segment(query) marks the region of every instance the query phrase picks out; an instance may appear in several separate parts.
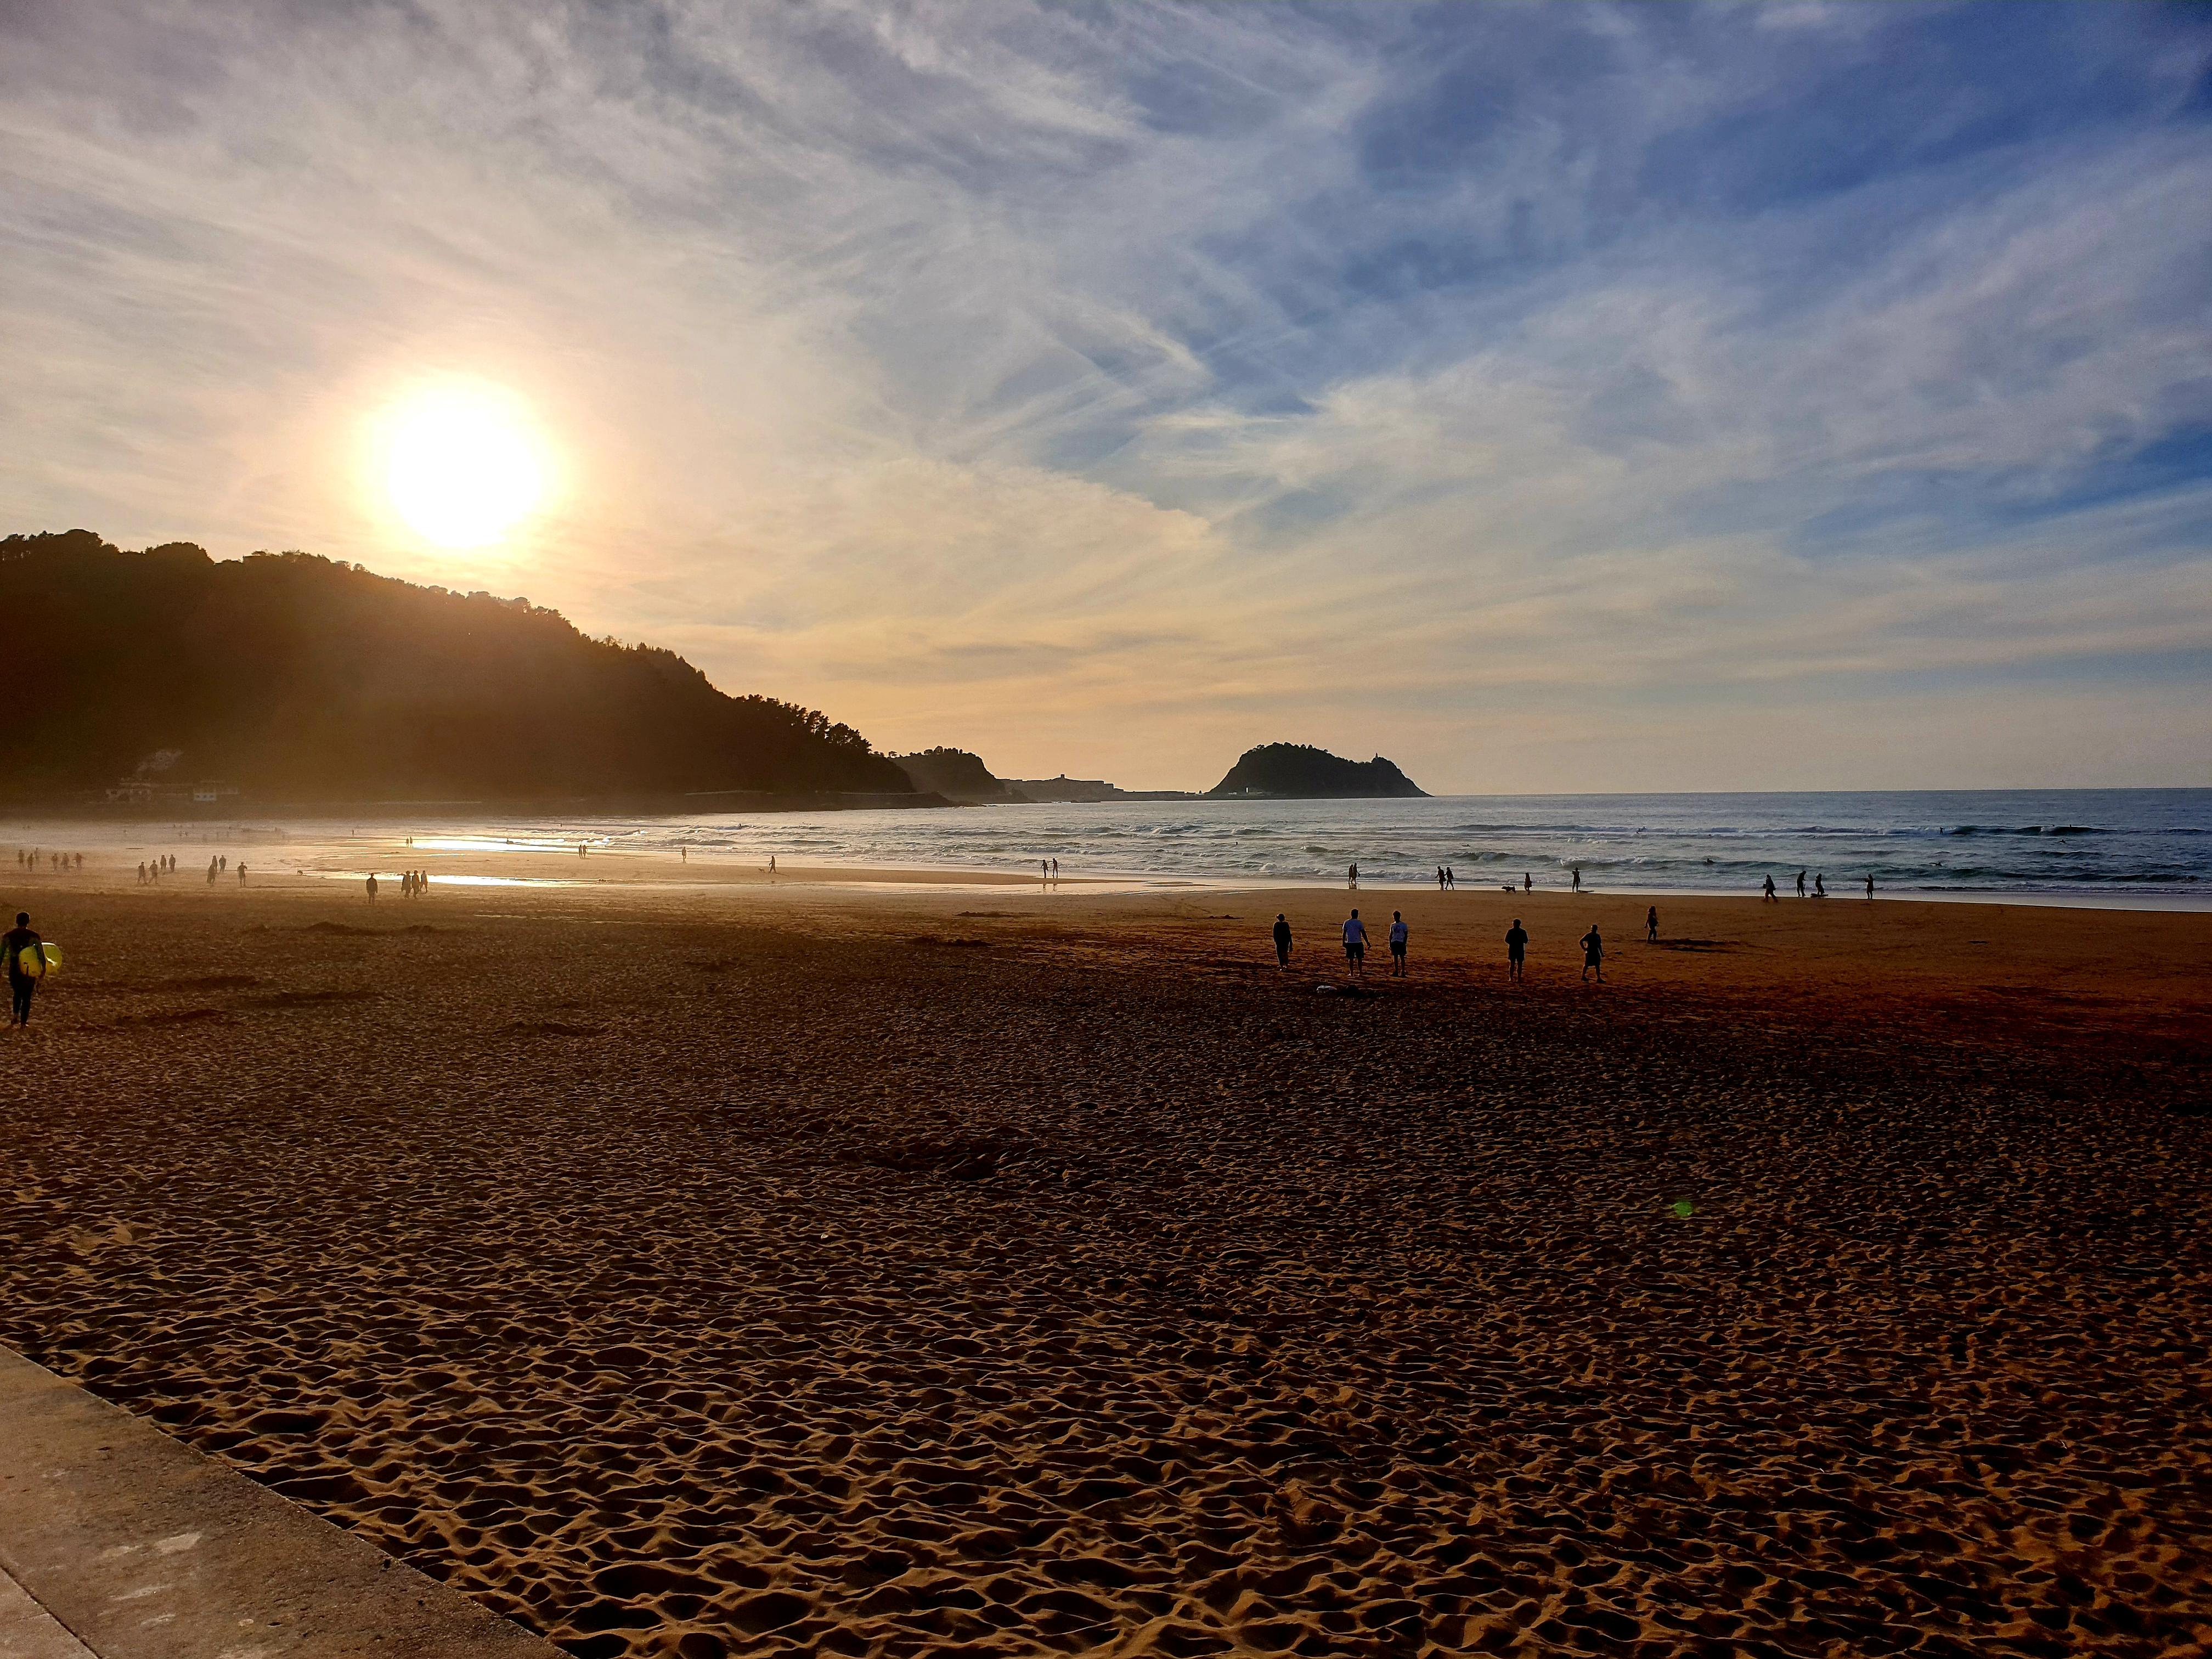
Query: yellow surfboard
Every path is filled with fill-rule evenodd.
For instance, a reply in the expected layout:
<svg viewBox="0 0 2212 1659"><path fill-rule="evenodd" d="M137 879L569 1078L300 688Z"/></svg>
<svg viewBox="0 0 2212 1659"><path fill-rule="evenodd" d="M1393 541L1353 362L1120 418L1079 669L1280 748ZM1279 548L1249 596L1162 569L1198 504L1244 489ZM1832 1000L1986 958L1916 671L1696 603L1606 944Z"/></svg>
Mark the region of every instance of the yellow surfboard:
<svg viewBox="0 0 2212 1659"><path fill-rule="evenodd" d="M18 960L21 970L25 975L34 977L40 975L40 954L44 955L44 973L48 975L58 974L62 967L61 954L58 946L50 941L45 941L39 946L27 947L20 952Z"/></svg>

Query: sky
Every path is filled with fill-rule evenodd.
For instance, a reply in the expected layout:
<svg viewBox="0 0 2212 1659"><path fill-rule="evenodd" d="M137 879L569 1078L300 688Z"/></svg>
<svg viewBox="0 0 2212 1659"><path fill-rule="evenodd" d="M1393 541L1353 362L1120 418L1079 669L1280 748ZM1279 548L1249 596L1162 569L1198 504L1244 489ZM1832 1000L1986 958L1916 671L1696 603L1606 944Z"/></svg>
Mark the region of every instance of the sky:
<svg viewBox="0 0 2212 1659"><path fill-rule="evenodd" d="M1006 776L1102 776L1130 787L1208 787L1246 746L1284 739L1394 759L1431 792L2212 785L2212 6L2039 3L939 4L0 0L0 532L89 528L125 546L191 539L222 557L296 547L411 580L531 597L587 631L678 649L723 687L817 706L891 750L955 744ZM505 544L459 552L422 541L385 497L376 434L428 387L495 392L544 458L550 493Z"/></svg>

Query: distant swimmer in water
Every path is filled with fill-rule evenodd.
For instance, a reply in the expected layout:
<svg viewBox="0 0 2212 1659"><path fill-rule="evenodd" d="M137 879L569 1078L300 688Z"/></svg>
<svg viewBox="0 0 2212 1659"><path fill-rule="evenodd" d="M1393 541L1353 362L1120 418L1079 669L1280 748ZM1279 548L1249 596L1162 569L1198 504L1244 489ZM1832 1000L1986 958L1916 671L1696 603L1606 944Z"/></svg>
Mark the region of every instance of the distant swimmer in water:
<svg viewBox="0 0 2212 1659"><path fill-rule="evenodd" d="M1387 936L1392 959L1392 976L1405 976L1407 952L1409 938L1409 931L1401 912L1393 911L1393 921Z"/></svg>
<svg viewBox="0 0 2212 1659"><path fill-rule="evenodd" d="M1273 929L1273 938L1279 964L1279 972L1286 970L1291 954L1293 933L1284 913L1279 913Z"/></svg>
<svg viewBox="0 0 2212 1659"><path fill-rule="evenodd" d="M1522 978L1526 949L1528 938L1519 918L1515 918L1505 937L1508 955L1509 979L1516 981Z"/></svg>
<svg viewBox="0 0 2212 1659"><path fill-rule="evenodd" d="M1765 878L1763 890L1763 902L1778 902L1776 887L1770 872Z"/></svg>
<svg viewBox="0 0 2212 1659"><path fill-rule="evenodd" d="M1364 978L1364 955L1366 940L1366 930L1355 908L1342 928L1343 944L1349 969Z"/></svg>
<svg viewBox="0 0 2212 1659"><path fill-rule="evenodd" d="M1647 911L1646 927L1646 942L1656 942L1659 932L1659 917L1655 905L1649 908Z"/></svg>
<svg viewBox="0 0 2212 1659"><path fill-rule="evenodd" d="M1584 951L1585 962L1582 977L1586 982L1593 970L1596 972L1599 983L1602 982L1601 963L1603 952L1602 941L1595 924L1579 941Z"/></svg>

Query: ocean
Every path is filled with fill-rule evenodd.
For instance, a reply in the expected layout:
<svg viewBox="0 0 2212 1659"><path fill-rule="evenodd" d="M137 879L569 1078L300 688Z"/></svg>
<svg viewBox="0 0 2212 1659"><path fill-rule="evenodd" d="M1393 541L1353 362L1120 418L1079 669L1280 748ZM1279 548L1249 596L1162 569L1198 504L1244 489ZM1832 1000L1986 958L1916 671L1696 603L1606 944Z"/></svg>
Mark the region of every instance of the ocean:
<svg viewBox="0 0 2212 1659"><path fill-rule="evenodd" d="M1172 801L650 818L433 818L409 827L425 848L633 848L752 860L1029 872L1040 859L1059 859L1061 876L1229 884L1340 883L1354 860L1366 882L1431 882L1437 865L1453 866L1462 887L1565 884L1577 866L1586 886L1607 891L1754 892L1768 873L1790 891L1801 868L1842 896L1860 894L1867 874L1889 896L2074 898L2150 906L2212 901L2212 789L1486 796L1353 801ZM301 822L302 835L334 833Z"/></svg>

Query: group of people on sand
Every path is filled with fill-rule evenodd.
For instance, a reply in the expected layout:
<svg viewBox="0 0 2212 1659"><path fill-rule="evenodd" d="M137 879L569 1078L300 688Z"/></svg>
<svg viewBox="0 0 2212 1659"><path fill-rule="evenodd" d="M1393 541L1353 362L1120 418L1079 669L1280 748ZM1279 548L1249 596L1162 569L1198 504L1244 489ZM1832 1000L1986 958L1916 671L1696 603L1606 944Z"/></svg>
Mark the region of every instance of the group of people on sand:
<svg viewBox="0 0 2212 1659"><path fill-rule="evenodd" d="M140 863L137 866L138 884L144 885L158 883L162 876L173 872L176 868L176 858L174 854L161 854L150 860Z"/></svg>
<svg viewBox="0 0 2212 1659"><path fill-rule="evenodd" d="M1825 872L1814 872L1812 888L1808 895L1807 882L1808 870L1801 869L1796 876L1796 895L1800 898L1824 899L1829 896L1825 885ZM1762 890L1762 902L1778 902L1778 890L1772 874L1765 878ZM1863 877L1864 896L1870 902L1875 896L1875 884L1873 874L1869 872Z"/></svg>
<svg viewBox="0 0 2212 1659"><path fill-rule="evenodd" d="M83 854L45 851L46 867L52 872L65 872L83 868ZM18 848L17 852L18 870L37 871L40 867L43 850L36 848L27 849Z"/></svg>
<svg viewBox="0 0 2212 1659"><path fill-rule="evenodd" d="M426 870L410 870L402 872L399 878L400 896L406 897L418 896L426 892L429 884L429 878ZM366 888L368 899L373 902L380 893L380 883L375 873L372 872L367 877Z"/></svg>
<svg viewBox="0 0 2212 1659"><path fill-rule="evenodd" d="M227 855L211 856L207 870L206 879L210 887L216 884L220 874L228 872L229 868ZM246 886L247 878L247 866L242 860L236 871L237 883L241 887Z"/></svg>
<svg viewBox="0 0 2212 1659"><path fill-rule="evenodd" d="M1364 960L1369 937L1368 927L1355 906L1340 930L1349 975L1364 978ZM1391 960L1390 977L1407 977L1410 929L1401 911L1395 910L1385 937ZM1529 936L1517 916L1504 935L1509 980L1517 981L1522 978ZM1603 982L1602 964L1605 944L1595 922L1578 943L1583 953L1583 980ZM1294 943L1293 932L1285 913L1279 913L1272 930L1279 972L1288 971ZM1647 909L1645 940L1656 943L1659 931L1659 915L1655 904Z"/></svg>

